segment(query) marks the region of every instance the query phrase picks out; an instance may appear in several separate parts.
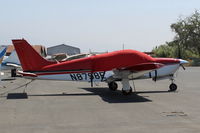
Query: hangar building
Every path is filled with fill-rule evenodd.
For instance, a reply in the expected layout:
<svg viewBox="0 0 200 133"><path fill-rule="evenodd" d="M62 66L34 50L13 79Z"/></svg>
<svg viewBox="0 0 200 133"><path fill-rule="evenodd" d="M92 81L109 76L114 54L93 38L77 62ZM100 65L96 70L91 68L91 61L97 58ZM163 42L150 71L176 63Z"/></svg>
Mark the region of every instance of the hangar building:
<svg viewBox="0 0 200 133"><path fill-rule="evenodd" d="M76 47L71 46L64 44L59 45L50 47L47 48L47 55L51 55L50 56L60 53L64 53L68 55L71 55L80 54L80 49Z"/></svg>

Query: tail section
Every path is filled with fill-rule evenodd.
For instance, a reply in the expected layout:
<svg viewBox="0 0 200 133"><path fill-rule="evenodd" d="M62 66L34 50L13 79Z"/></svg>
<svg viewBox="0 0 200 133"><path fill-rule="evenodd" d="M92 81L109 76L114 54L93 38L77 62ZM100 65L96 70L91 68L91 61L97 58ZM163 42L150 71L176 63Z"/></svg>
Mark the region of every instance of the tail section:
<svg viewBox="0 0 200 133"><path fill-rule="evenodd" d="M7 49L7 47L3 47L1 48L0 49L0 65L2 62Z"/></svg>
<svg viewBox="0 0 200 133"><path fill-rule="evenodd" d="M23 71L36 71L40 70L45 66L52 64L54 64L54 62L52 62L48 61L41 56L39 54L26 40L22 39L17 39L19 40L12 40L14 46L20 61L23 69Z"/></svg>

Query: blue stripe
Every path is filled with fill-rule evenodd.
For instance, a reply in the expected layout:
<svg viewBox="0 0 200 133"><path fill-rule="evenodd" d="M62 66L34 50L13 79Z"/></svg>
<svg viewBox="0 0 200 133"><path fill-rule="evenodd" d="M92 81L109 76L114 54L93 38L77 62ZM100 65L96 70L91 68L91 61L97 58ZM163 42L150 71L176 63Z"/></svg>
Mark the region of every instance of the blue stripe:
<svg viewBox="0 0 200 133"><path fill-rule="evenodd" d="M4 54L5 55L7 47L5 47L0 54L0 59L3 58Z"/></svg>

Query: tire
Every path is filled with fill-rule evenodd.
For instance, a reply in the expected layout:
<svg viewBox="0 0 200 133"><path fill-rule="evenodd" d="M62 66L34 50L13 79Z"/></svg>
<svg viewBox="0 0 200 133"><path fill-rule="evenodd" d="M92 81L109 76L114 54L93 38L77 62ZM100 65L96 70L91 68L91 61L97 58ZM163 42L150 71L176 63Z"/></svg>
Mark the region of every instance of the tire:
<svg viewBox="0 0 200 133"><path fill-rule="evenodd" d="M131 86L129 91L127 91L123 90L123 87L122 90L123 96L124 95L130 95L132 92L132 88Z"/></svg>
<svg viewBox="0 0 200 133"><path fill-rule="evenodd" d="M109 89L113 91L116 91L118 87L118 84L115 82L110 82L109 84L108 82Z"/></svg>
<svg viewBox="0 0 200 133"><path fill-rule="evenodd" d="M170 84L169 88L170 90L168 91L176 91L177 89L177 85L173 83L171 84Z"/></svg>
<svg viewBox="0 0 200 133"><path fill-rule="evenodd" d="M11 77L16 77L16 69L11 69Z"/></svg>

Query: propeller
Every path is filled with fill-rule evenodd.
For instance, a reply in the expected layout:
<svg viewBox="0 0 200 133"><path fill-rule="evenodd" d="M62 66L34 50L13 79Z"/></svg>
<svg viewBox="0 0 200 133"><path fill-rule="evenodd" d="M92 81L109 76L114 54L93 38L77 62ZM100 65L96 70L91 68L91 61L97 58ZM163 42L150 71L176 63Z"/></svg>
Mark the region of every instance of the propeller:
<svg viewBox="0 0 200 133"><path fill-rule="evenodd" d="M187 60L179 59L180 61L180 65L183 69L184 71L185 69L185 68L183 64L188 64L189 62Z"/></svg>

